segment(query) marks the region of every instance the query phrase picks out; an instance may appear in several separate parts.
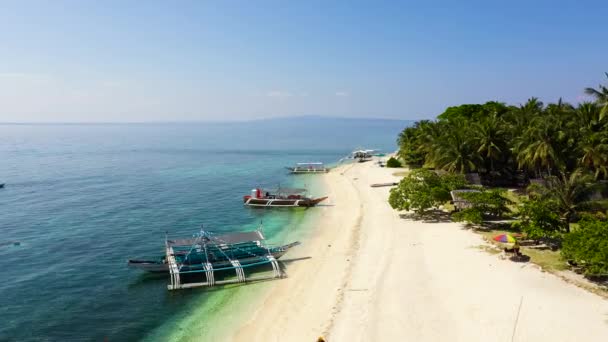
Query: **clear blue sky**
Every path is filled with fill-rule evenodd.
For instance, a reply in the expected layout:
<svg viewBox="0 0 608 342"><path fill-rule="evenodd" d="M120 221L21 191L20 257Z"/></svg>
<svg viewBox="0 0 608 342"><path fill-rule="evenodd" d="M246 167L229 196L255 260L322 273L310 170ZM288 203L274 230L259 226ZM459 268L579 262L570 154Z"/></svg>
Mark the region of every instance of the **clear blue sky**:
<svg viewBox="0 0 608 342"><path fill-rule="evenodd" d="M415 1L409 2L307 1L28 1L0 1L0 121L125 121L234 120L281 116L314 115L416 119L434 117L447 106L493 100L520 103L533 95L546 102L562 98L574 102L582 100L583 88L605 82L603 71L608 71L608 1Z"/></svg>

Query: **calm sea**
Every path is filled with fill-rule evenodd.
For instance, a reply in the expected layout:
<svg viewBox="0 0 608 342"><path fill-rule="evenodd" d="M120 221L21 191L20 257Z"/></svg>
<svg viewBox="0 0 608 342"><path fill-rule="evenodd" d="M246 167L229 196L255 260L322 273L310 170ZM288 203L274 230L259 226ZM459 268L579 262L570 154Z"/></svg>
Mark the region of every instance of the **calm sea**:
<svg viewBox="0 0 608 342"><path fill-rule="evenodd" d="M221 303L221 291L192 290L169 293L166 289L167 277L146 275L126 267L127 258L161 255L166 230L173 236L192 236L203 223L207 229L219 231L237 231L255 228L263 219L265 234L275 243L285 242L285 232L301 222L302 212L253 210L243 208L241 199L252 187L285 184L314 186L312 177L289 177L283 167L299 161L335 162L357 146L394 151L397 133L408 124L404 121L300 118L237 123L46 125L0 125L0 183L7 183L0 196L0 340L33 341L132 341L155 335L165 323L188 317L193 305L200 307L212 302ZM205 315L213 315L213 306L208 307Z"/></svg>

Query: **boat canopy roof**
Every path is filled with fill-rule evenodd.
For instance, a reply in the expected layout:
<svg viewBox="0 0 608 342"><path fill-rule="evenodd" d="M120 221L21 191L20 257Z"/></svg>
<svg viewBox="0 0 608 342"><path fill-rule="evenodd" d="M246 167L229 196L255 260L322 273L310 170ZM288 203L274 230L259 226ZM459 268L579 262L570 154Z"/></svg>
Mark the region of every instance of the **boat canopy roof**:
<svg viewBox="0 0 608 342"><path fill-rule="evenodd" d="M168 245L173 246L190 246L198 244L235 244L254 241L260 241L264 240L264 237L260 231L240 232L221 234L216 235L215 233L205 231L202 236L186 239L177 239L167 240Z"/></svg>
<svg viewBox="0 0 608 342"><path fill-rule="evenodd" d="M297 163L297 165L324 165L324 163L320 162L299 162L301 163Z"/></svg>

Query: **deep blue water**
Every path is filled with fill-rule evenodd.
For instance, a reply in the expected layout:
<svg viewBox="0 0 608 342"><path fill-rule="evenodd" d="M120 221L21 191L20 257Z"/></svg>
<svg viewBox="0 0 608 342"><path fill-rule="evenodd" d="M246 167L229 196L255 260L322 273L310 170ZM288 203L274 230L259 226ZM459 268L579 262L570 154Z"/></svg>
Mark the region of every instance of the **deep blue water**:
<svg viewBox="0 0 608 342"><path fill-rule="evenodd" d="M271 212L243 208L241 199L252 187L294 183L294 179L285 173L283 167L299 161L334 162L357 146L393 151L397 134L407 123L398 121L302 118L226 124L191 123L175 124L20 125L0 125L0 183L7 183L0 192L0 340L97 341L130 341L140 339L173 315L178 315L194 297L208 296L204 291L167 292L167 276L151 277L126 267L126 258L151 256L162 253L164 235L167 230L173 236L191 236L203 222L209 230L236 231L255 227L262 219L271 226L264 229L272 242L281 242L281 232L294 223L297 213L283 210ZM296 179L297 185L311 181L305 177ZM20 241L19 247L5 244Z"/></svg>

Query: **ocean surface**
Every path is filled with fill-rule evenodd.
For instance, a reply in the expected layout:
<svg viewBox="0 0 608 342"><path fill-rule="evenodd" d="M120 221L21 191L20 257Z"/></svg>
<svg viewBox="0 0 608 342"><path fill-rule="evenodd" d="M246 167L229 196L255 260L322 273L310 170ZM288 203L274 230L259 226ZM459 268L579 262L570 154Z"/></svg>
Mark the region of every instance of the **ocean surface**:
<svg viewBox="0 0 608 342"><path fill-rule="evenodd" d="M257 186L272 188L278 185L305 186L316 192L322 192L313 176L289 176L284 167L300 161L320 161L333 164L353 149L363 147L394 152L396 135L409 123L405 121L383 120L326 119L308 117L236 123L97 124L0 124L0 183L6 183L0 194L0 341L68 341L213 340L211 330L222 324L222 307L237 307L235 301L243 301L268 285L263 283L234 287L167 292L168 276L152 276L126 267L127 258L155 257L162 254L165 232L175 237L188 237L197 232L202 224L209 230L223 232L253 229L263 222L265 234L273 245L286 242L305 229L306 210L254 210L243 208L241 197ZM236 313L232 320L242 319Z"/></svg>

